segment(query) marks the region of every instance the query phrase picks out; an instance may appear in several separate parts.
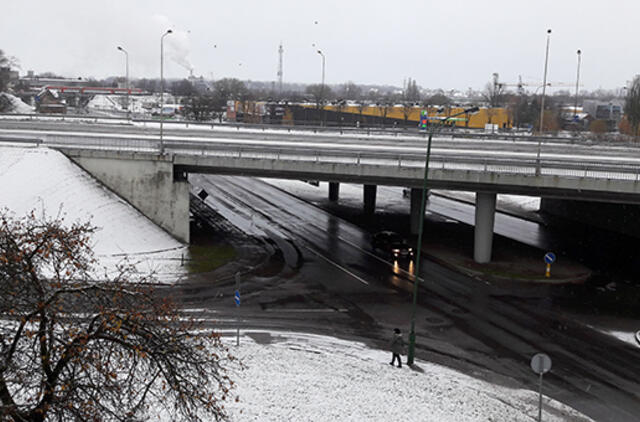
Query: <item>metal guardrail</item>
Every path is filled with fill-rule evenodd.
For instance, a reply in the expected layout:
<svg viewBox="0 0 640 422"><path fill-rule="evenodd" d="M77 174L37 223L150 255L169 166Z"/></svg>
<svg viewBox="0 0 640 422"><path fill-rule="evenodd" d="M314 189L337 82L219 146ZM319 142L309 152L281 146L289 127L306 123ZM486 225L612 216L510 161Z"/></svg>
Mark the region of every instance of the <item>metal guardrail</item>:
<svg viewBox="0 0 640 422"><path fill-rule="evenodd" d="M311 148L303 146L243 145L231 142L167 141L165 145L166 150L175 154L224 157L239 159L253 159L288 160L332 164L374 165L413 168L424 168L425 153L373 151L355 151L351 149L336 149L329 145L325 148ZM509 156L489 157L464 157L457 155L455 151L431 153L430 169L437 170L489 172L493 173L571 177L612 180L622 180L640 182L640 165L631 162L613 163L600 163L597 159L587 160L580 157L579 161L571 160L545 159L539 161L535 159ZM0 136L0 142L40 145L61 149L92 149L158 153L158 140L122 137L78 136L45 135L41 138ZM82 137L82 142L78 142L78 137Z"/></svg>
<svg viewBox="0 0 640 422"><path fill-rule="evenodd" d="M201 121L185 120L174 120L164 119L165 129L170 129L170 125L182 125L187 127L191 126L215 129L215 127L235 128L236 130L247 129L264 131L271 130L287 132L296 131L315 133L326 133L374 136L412 136L426 138L427 134L416 127L384 127L373 126L363 127L330 125L326 126L313 125L306 121L295 121L293 125L272 124L258 123ZM502 132L486 133L479 129L456 127L450 130L446 129L439 134L456 138L522 141L535 142L541 141L572 144L578 142L593 144L603 144L610 145L611 141L597 142L580 137L538 136L531 134L522 134ZM34 119L67 121L65 120L79 120L92 121L96 123L100 120L140 123L159 123L159 119L135 118L88 115L63 115L23 114L18 113L14 114L0 113L0 116Z"/></svg>
<svg viewBox="0 0 640 422"><path fill-rule="evenodd" d="M424 167L424 154L371 151L357 151L331 148L313 149L301 146L291 146L249 145L239 146L235 143L218 142L214 143L188 141L178 142L165 142L165 147L169 152L188 155L225 157L240 159L263 159L303 161L307 162L404 167ZM537 174L601 179L640 181L640 165L632 163L604 164L594 160L581 159L577 161L544 159L539 162L532 158L502 157L461 157L454 152L432 153L430 165L431 169L470 171L533 175ZM32 138L0 137L0 141L11 142L30 143L64 149L96 149L156 153L158 149L158 140L117 137L99 137L83 138L85 142L80 144L73 137L54 135L47 135L45 140ZM90 144L85 143L90 140Z"/></svg>

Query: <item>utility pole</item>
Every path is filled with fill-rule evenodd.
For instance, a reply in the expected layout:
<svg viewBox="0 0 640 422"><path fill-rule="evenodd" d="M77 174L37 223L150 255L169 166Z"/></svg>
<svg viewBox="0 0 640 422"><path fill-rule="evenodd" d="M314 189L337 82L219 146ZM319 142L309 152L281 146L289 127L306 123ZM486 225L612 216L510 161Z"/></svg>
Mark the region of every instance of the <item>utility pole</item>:
<svg viewBox="0 0 640 422"><path fill-rule="evenodd" d="M577 111L578 105L579 83L580 73L581 55L581 51L579 48L577 51L577 71L576 84L575 97L574 118L577 126L578 118L578 109Z"/></svg>
<svg viewBox="0 0 640 422"><path fill-rule="evenodd" d="M126 64L126 68L125 87L127 91L126 101L127 111L127 117L130 118L130 94L129 71L129 58L128 53L125 49L118 45L117 49L125 54Z"/></svg>
<svg viewBox="0 0 640 422"><path fill-rule="evenodd" d="M284 51L283 47L282 42L281 42L278 49L279 57L278 68L278 72L277 72L279 88L279 93L282 94L283 84L283 55Z"/></svg>
<svg viewBox="0 0 640 422"><path fill-rule="evenodd" d="M548 62L549 48L551 29L547 29L547 37L546 48L545 61L542 91L541 105L540 118L540 122L539 131L542 135L544 128L543 130L544 112L544 106L546 90L547 82L547 72ZM538 155L537 159L539 160L540 156L540 150L538 150Z"/></svg>
<svg viewBox="0 0 640 422"><path fill-rule="evenodd" d="M240 291L240 285L241 277L240 272L236 272L235 275L235 282L236 288L234 294L234 300L236 307L237 308L239 312L240 302L241 304ZM240 342L239 330L240 320L240 315L238 311L237 318L238 316L237 327L237 339L236 346L239 346Z"/></svg>
<svg viewBox="0 0 640 422"><path fill-rule="evenodd" d="M540 118L538 146L537 154L536 159L536 171L535 173L538 177L541 173L541 165L540 161L541 157L541 149L542 137L544 130L543 124L544 120L544 109L545 97L547 82L547 71L550 39L551 29L547 29L547 33L546 52L545 56L544 75L543 80L541 104L540 113Z"/></svg>
<svg viewBox="0 0 640 422"><path fill-rule="evenodd" d="M163 125L164 115L163 111L164 105L164 70L163 72L164 64L164 37L172 33L172 29L168 29L161 37L160 48L160 81L161 85L160 102L160 154L163 156L165 151L163 139Z"/></svg>

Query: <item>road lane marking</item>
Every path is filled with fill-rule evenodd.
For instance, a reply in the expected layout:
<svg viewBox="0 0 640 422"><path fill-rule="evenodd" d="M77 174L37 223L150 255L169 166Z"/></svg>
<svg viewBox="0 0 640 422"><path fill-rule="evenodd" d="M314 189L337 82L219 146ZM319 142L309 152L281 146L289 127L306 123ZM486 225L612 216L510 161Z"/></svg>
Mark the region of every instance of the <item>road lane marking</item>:
<svg viewBox="0 0 640 422"><path fill-rule="evenodd" d="M343 271L353 277L360 282L366 285L367 285L371 284L346 268L324 256L318 252L305 245L305 248L314 254Z"/></svg>
<svg viewBox="0 0 640 422"><path fill-rule="evenodd" d="M269 308L264 310L267 312L275 312L282 313L280 312L289 313L299 312L304 313L333 313L337 312L341 313L348 312L348 310L343 308L333 309L334 308L311 309L308 308L304 309L296 309L286 308L282 309L276 308Z"/></svg>

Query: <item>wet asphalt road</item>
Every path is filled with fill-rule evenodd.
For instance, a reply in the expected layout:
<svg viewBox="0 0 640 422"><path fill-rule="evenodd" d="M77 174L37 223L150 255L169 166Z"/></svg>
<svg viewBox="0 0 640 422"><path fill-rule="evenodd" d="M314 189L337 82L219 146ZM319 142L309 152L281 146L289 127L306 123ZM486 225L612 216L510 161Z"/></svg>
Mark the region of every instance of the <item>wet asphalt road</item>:
<svg viewBox="0 0 640 422"><path fill-rule="evenodd" d="M191 184L205 189L209 194L206 202L224 214L236 216L234 223L261 239L271 258L259 257L255 248L245 253L241 287L243 302L239 310L234 308L232 298L234 282L229 278L213 285L201 280L183 289L183 299L201 314L209 313L222 325L235 326L239 320L242 327L310 331L363 341L374 347L386 347L390 330L396 326L409 330L413 263L392 263L371 251L368 233L358 227L258 180L238 177L190 175ZM566 403L598 421L638 421L640 413L640 354L637 348L587 327L554 303L553 297L523 298L423 259L421 267L426 275L420 290L416 320L418 357L459 369L470 375L513 387L537 389L537 379L529 367L530 356L542 351L553 357L553 370L545 378L545 394ZM235 232L234 241L241 245L243 237L227 223L227 228Z"/></svg>
<svg viewBox="0 0 640 422"><path fill-rule="evenodd" d="M241 273L242 307L235 310L232 298L234 287L233 275L214 280L194 278L181 288L181 297L195 313L215 319L222 326L261 328L316 332L365 342L374 347L385 348L392 328L398 326L408 331L411 312L412 267L410 263L393 264L371 252L368 233L358 227L257 180L231 177L190 175L191 184L207 188L210 205L228 211L229 218L252 233L253 237L242 236L233 225L217 219L215 223L234 244L240 255L234 271ZM596 331L577 321L550 297L524 298L457 273L424 259L421 264L425 278L420 289L417 313L417 357L453 367L473 376L517 388L537 389L537 379L529 367L529 359L537 352L546 352L553 358L553 369L545 378L545 394L564 402L598 421L640 421L640 353L638 348ZM48 130L76 130L113 133L114 125L96 125L20 122L1 122L0 127ZM613 147L584 146L584 153L639 156L638 149L617 150ZM483 141L483 148L507 147L511 151L531 151L531 142L516 143ZM451 215L462 221L470 215L461 207L439 203L434 211ZM280 134L253 134L226 132L224 138L280 139ZM188 132L167 128L167 136L213 136L217 132L204 130ZM549 142L544 144L544 152L560 153L566 149L566 143ZM447 149L469 144L478 147L478 142L463 140L452 142L448 140L439 146ZM157 129L123 127L116 132L151 134ZM514 220L508 224L508 229L522 235L522 225ZM425 141L417 139L402 142L408 146L421 147ZM542 241L535 229L531 229L531 242ZM371 143L389 142L366 138Z"/></svg>

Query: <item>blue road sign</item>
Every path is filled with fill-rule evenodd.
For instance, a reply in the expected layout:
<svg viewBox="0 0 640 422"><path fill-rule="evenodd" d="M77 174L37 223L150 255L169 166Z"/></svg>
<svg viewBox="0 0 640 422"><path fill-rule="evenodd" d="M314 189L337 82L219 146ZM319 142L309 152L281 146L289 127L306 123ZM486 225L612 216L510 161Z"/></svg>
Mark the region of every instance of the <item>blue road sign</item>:
<svg viewBox="0 0 640 422"><path fill-rule="evenodd" d="M552 264L554 261L555 263L556 258L555 254L553 252L549 252L545 254L544 259L545 263L550 264Z"/></svg>
<svg viewBox="0 0 640 422"><path fill-rule="evenodd" d="M240 306L241 301L240 297L240 293L237 289L235 292L234 298L236 306Z"/></svg>

